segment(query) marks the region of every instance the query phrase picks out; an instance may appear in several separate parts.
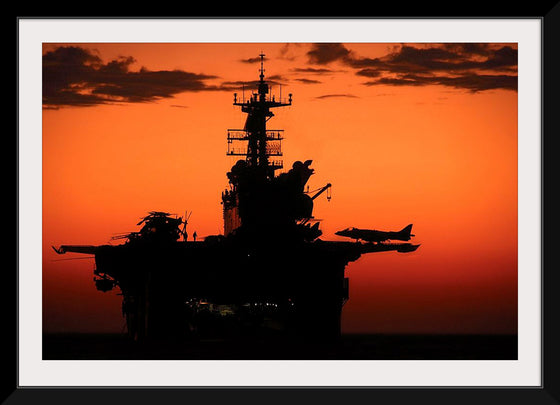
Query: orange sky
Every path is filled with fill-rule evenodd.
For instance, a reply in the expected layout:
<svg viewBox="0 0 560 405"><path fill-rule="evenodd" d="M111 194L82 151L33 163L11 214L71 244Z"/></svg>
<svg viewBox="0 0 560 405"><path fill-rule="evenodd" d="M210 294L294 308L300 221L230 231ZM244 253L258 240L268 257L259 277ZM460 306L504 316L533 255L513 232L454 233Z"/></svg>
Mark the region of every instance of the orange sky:
<svg viewBox="0 0 560 405"><path fill-rule="evenodd" d="M243 127L245 115L232 105L235 82L257 80L259 65L242 61L266 53L265 76L282 83L282 96L293 93L293 106L276 110L268 129L285 129L284 160L287 170L293 161L312 159L315 173L308 182L312 190L332 182L332 201L322 196L315 200L314 216L321 219L322 240L344 240L333 233L350 226L397 231L410 222L420 248L414 253L385 252L365 255L347 267L351 296L343 311L343 332L392 333L517 333L517 91L510 86L512 76L517 76L517 65L506 64L517 44L494 44L475 48L433 44L351 44L324 46L309 44L244 44L71 44L90 60L78 60L55 52L62 44L43 45L44 66L57 62L44 80L43 141L43 319L44 331L122 331L123 323L118 292L99 293L92 282L93 259L66 260L80 255L57 256L49 246L64 244L105 244L117 233L135 231L138 219L154 209L183 215L186 210L193 212L188 226L200 236L223 233L220 193L227 185L226 173L236 160L225 155L227 129ZM79 96L93 96L88 106L78 105ZM95 72L107 71L101 78L91 76L91 66ZM272 93L279 96L281 86L272 83ZM72 72L59 70L62 65Z"/></svg>

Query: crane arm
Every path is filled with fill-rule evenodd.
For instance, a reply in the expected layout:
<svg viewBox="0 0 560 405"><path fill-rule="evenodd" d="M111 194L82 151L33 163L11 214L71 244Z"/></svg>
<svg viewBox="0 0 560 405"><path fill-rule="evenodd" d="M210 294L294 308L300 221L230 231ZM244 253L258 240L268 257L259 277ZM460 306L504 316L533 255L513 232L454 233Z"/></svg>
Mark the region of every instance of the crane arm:
<svg viewBox="0 0 560 405"><path fill-rule="evenodd" d="M315 199L324 192L331 187L331 183L327 183L326 185L319 190L316 194L311 197L311 200L313 200Z"/></svg>

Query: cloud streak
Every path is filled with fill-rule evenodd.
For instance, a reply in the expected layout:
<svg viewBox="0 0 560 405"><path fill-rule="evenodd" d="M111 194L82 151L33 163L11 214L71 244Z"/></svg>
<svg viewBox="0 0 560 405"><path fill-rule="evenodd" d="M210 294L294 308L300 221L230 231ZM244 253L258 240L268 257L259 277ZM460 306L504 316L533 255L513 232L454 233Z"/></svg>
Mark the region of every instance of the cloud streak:
<svg viewBox="0 0 560 405"><path fill-rule="evenodd" d="M249 92L257 88L259 84L259 80L254 80L252 81L228 81L222 82L220 86L220 90L239 90L244 89ZM270 86L285 85L286 79L280 76L272 76L268 78L267 77L266 81Z"/></svg>
<svg viewBox="0 0 560 405"><path fill-rule="evenodd" d="M316 80L313 79L299 78L294 79L294 80L304 84L319 84L323 82Z"/></svg>
<svg viewBox="0 0 560 405"><path fill-rule="evenodd" d="M455 77L435 76L421 76L412 74L410 75L403 75L397 78L390 78L384 77L377 80L363 83L367 86L381 85L410 86L442 85L459 89L463 89L475 92L494 89L517 90L517 77L508 75L482 75L478 74L464 75Z"/></svg>
<svg viewBox="0 0 560 405"><path fill-rule="evenodd" d="M84 48L72 46L58 48L43 55L43 108L48 109L55 109L67 106L92 106L105 104L150 102L172 97L178 93L190 92L228 90L218 86L210 85L206 82L217 76L187 72L182 70L164 70L152 71L143 67L138 71L129 70L131 66L135 61L133 57L121 57L105 63L96 55Z"/></svg>
<svg viewBox="0 0 560 405"><path fill-rule="evenodd" d="M245 59L241 59L240 62L248 64L251 64L260 63L261 59L260 56L258 57L249 58ZM268 61L268 58L264 57L263 56L263 60L264 62Z"/></svg>
<svg viewBox="0 0 560 405"><path fill-rule="evenodd" d="M328 95L323 95L315 97L315 99L320 99L339 98L358 98L357 96L350 94L326 94Z"/></svg>
<svg viewBox="0 0 560 405"><path fill-rule="evenodd" d="M313 68L309 67L307 68L296 68L292 69L293 72L298 73L310 73L319 75L324 74L331 74L335 72L334 70L323 68Z"/></svg>

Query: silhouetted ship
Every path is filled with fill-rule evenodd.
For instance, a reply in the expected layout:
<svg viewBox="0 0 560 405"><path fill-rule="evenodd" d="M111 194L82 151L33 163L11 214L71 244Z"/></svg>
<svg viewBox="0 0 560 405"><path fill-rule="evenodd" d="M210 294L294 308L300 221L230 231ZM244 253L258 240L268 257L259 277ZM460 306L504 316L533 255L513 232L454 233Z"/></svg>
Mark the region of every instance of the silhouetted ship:
<svg viewBox="0 0 560 405"><path fill-rule="evenodd" d="M123 298L122 307L129 335L138 340L163 337L216 336L225 337L265 330L284 333L295 337L335 338L340 335L341 310L349 296L349 281L345 274L345 266L365 253L394 250L401 252L415 251L419 245L408 243L385 243L390 239L410 240L410 226L399 232L376 231L374 240L350 229L343 236L354 238L356 242L322 241L319 222L313 219L313 201L322 193L330 191L330 183L312 193L305 191L305 186L313 171L310 160L295 162L289 171L276 175L276 171L283 168L281 145L284 131L267 129L267 122L274 116L272 109L292 105L292 94L286 101L269 95L269 86L264 79L263 54L256 92L239 100L234 93L234 105L240 107L247 117L243 128L227 130L228 155L241 157L228 173L229 188L222 193L224 235L207 236L203 241L187 240L186 230L187 218L177 217L164 212L152 212L138 223L140 231L121 236L126 240L122 245L85 246L63 245L54 249L59 253L71 252L94 254L96 267L94 271L97 289L105 292L119 286Z"/></svg>

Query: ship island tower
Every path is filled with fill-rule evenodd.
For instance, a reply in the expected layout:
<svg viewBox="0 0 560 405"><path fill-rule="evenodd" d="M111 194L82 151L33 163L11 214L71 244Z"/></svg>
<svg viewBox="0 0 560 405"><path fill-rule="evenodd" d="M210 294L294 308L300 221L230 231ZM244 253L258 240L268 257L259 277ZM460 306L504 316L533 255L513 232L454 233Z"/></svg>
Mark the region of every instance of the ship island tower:
<svg viewBox="0 0 560 405"><path fill-rule="evenodd" d="M226 190L222 196L222 200L224 211L224 234L228 235L241 226L241 220L239 210L239 187L243 188L243 184L239 184L239 180L249 181L254 185L261 185L275 177L275 171L283 168L282 151L283 130L277 129L267 129L267 123L274 115L272 109L292 105L292 96L290 92L288 100L279 99L270 94L270 88L265 79L264 59L265 55L260 53L260 71L257 92L253 92L247 100L243 92L242 100L238 100L238 96L235 92L233 105L241 107L241 111L247 115L244 127L240 129L228 129L227 138L227 155L245 157L240 160L228 175L230 179L230 190ZM239 173L245 179L240 179L235 172L237 168Z"/></svg>

